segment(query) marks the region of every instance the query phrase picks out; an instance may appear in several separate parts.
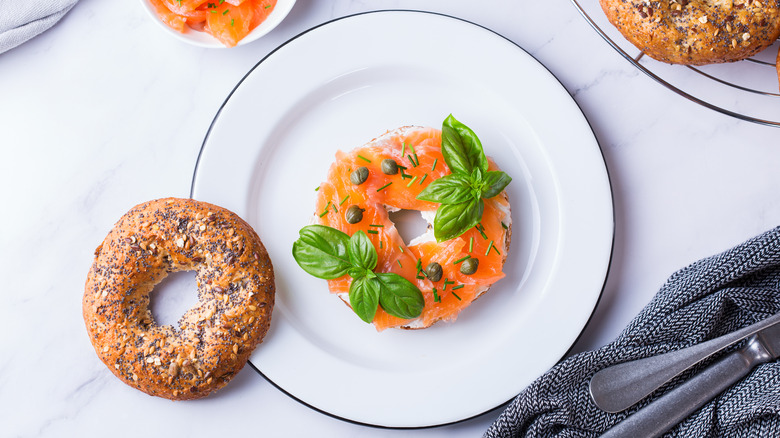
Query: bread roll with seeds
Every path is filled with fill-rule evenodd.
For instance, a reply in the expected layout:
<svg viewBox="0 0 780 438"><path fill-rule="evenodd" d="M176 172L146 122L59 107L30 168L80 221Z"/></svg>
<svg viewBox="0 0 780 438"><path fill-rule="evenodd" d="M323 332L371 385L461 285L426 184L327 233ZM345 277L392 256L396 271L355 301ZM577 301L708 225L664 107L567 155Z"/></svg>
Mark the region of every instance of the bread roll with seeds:
<svg viewBox="0 0 780 438"><path fill-rule="evenodd" d="M263 339L269 327L275 294L274 274L271 261L260 239L251 227L235 214L221 207L189 199L168 198L147 202L134 207L119 220L95 252L95 258L88 275L83 300L83 315L89 337L99 357L117 377L129 385L151 395L177 400L193 399L203 397L224 386L245 364L250 354ZM177 327L157 325L149 309L150 294L155 286L172 271L196 270L198 302L181 317Z"/></svg>
<svg viewBox="0 0 780 438"><path fill-rule="evenodd" d="M599 0L602 8L610 22L621 32L626 39L647 55L659 61L675 64L700 65L738 61L749 57L771 45L780 35L780 0Z"/></svg>

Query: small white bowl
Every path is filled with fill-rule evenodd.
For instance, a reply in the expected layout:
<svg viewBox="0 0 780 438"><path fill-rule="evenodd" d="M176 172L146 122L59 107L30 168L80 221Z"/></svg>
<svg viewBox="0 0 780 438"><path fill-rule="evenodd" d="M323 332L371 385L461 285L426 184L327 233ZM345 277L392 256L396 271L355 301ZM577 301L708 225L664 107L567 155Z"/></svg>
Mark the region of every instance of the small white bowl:
<svg viewBox="0 0 780 438"><path fill-rule="evenodd" d="M143 7L151 18L169 34L182 41L197 46L209 48L228 48L218 40L207 33L190 29L183 33L178 32L168 26L160 19L151 3L147 0L140 0ZM265 35L277 26L288 14L297 0L278 0L273 10L265 20L241 40L237 43L236 47L252 42Z"/></svg>

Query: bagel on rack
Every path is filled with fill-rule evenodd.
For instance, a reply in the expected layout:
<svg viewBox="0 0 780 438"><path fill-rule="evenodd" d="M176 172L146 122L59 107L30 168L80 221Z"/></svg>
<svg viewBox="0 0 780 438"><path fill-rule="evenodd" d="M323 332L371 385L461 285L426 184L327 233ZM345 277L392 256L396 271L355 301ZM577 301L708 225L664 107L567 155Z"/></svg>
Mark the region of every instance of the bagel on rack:
<svg viewBox="0 0 780 438"><path fill-rule="evenodd" d="M262 341L269 327L275 294L274 276L271 261L262 243L252 228L234 213L214 205L189 199L168 198L147 202L136 206L121 217L95 252L95 258L88 275L82 305L88 335L99 357L115 375L127 384L148 394L175 400L193 399L203 397L224 386L245 364L254 348ZM149 309L150 295L154 287L170 273L184 270L196 270L198 302L181 317L177 327L157 325Z"/></svg>
<svg viewBox="0 0 780 438"><path fill-rule="evenodd" d="M749 57L770 46L780 35L780 0L598 0L608 19L623 35L630 42L647 55L659 61L675 64L700 65L738 61Z"/></svg>

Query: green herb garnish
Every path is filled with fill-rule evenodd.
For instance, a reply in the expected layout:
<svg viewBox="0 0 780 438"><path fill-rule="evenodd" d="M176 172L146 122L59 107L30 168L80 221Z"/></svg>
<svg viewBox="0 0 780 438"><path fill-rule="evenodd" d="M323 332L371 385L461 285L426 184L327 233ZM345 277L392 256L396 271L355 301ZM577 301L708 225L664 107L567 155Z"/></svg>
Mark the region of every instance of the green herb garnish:
<svg viewBox="0 0 780 438"><path fill-rule="evenodd" d="M493 247L493 245L494 241L492 239L489 243L488 248L485 254L485 256L488 256L490 252L490 251Z"/></svg>
<svg viewBox="0 0 780 438"><path fill-rule="evenodd" d="M454 265L456 265L472 257L469 255L466 256L453 262Z"/></svg>
<svg viewBox="0 0 780 438"><path fill-rule="evenodd" d="M350 305L358 316L364 321L370 323L374 318L378 307L381 306L388 314L405 319L411 319L419 316L424 306L424 299L419 289L412 283L396 273L374 272L378 259L377 252L367 235L363 231L358 231L350 237L342 231L322 225L310 225L301 229L292 249L294 259L304 271L318 278L329 280L348 275L353 279L350 285L349 294Z"/></svg>
<svg viewBox="0 0 780 438"><path fill-rule="evenodd" d="M432 181L417 197L417 199L440 203L434 222L434 235L438 242L449 240L459 236L479 223L484 211L484 199L492 198L502 192L512 179L503 171L488 171L488 162L479 139L473 131L450 115L442 124L442 154L452 173Z"/></svg>
<svg viewBox="0 0 780 438"><path fill-rule="evenodd" d="M225 9L227 10L224 10L222 14L223 16L227 14L228 12L229 14L229 9Z"/></svg>
<svg viewBox="0 0 780 438"><path fill-rule="evenodd" d="M389 182L383 186L377 189L376 191L379 192L386 188L392 184L392 180L391 182Z"/></svg>

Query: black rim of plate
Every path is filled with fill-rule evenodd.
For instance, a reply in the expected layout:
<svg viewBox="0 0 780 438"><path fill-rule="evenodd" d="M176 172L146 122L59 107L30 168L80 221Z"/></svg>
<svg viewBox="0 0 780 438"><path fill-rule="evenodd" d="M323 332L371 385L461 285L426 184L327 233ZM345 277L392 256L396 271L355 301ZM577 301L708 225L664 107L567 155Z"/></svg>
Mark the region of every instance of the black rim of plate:
<svg viewBox="0 0 780 438"><path fill-rule="evenodd" d="M310 28L294 36L271 51L249 70L237 83L220 106L209 127L199 150L193 173L189 196L194 199L194 190L202 155L215 124L226 104L241 85L264 61L291 42L319 28L339 21L364 15L389 12L401 12L420 13L434 15L452 19L476 26L504 39L526 53L547 70L550 75L565 89L559 79L545 66L519 45L500 34L486 27L464 19L438 12L406 9L383 9L356 13L332 19ZM416 430L441 427L465 422L476 418L503 407L514 399L507 400L489 409L469 417L446 423L418 426L389 426L362 422L339 416L312 405L292 394L276 383L260 371L252 362L248 361L250 367L278 390L305 406L313 410L328 416L348 423L382 429ZM602 298L611 267L614 253L615 234L615 216L614 195L612 191L612 181L601 147L590 123L578 103L572 98L589 127L597 143L608 179L612 204L612 240L610 244L610 253L603 283L595 304L586 322L566 352L558 361L568 356L570 351L577 343L588 326Z"/></svg>

